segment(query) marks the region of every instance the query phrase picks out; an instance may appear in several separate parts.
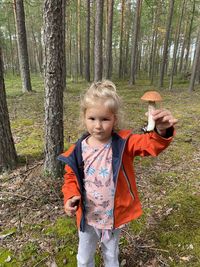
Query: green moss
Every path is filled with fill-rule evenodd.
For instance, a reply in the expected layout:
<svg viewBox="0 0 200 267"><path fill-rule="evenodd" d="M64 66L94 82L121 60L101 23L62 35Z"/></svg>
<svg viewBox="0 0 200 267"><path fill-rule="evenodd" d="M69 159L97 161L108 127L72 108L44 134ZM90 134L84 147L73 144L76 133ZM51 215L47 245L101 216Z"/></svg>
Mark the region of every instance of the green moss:
<svg viewBox="0 0 200 267"><path fill-rule="evenodd" d="M186 257L190 256L190 265L188 262L188 266L199 266L194 264L200 263L200 222L195 219L200 217L200 200L198 196L190 194L189 195L187 191L183 191L182 194L175 192L169 197L168 201L170 201L170 207L172 208L172 212L168 216L166 215L158 224L154 230L151 234L151 238L155 239L156 245L165 250L169 251L168 254L172 258L174 262L171 266L184 266L182 260Z"/></svg>
<svg viewBox="0 0 200 267"><path fill-rule="evenodd" d="M77 262L76 258L77 250L77 246L73 246L67 245L69 246L66 246L56 254L56 262L59 267L66 267L64 266L71 267L75 267ZM64 263L66 262L67 264Z"/></svg>
<svg viewBox="0 0 200 267"><path fill-rule="evenodd" d="M62 238L69 238L69 237L74 235L77 231L76 225L73 219L72 219L65 217L63 218L58 218L54 225L47 227L45 231L45 234L49 235L53 235Z"/></svg>
<svg viewBox="0 0 200 267"><path fill-rule="evenodd" d="M130 229L133 234L133 236L139 235L140 234L144 232L146 228L147 224L147 219L150 214L150 213L151 210L147 208L144 209L143 210L143 215L137 219L132 221L130 224Z"/></svg>
<svg viewBox="0 0 200 267"><path fill-rule="evenodd" d="M41 140L42 136L41 138L42 133L40 131L42 130L33 130L33 131L28 134L29 135L25 134L26 135L22 136L22 140L18 143L16 145L17 152L22 156L32 158L40 158L42 153L43 153L43 141Z"/></svg>

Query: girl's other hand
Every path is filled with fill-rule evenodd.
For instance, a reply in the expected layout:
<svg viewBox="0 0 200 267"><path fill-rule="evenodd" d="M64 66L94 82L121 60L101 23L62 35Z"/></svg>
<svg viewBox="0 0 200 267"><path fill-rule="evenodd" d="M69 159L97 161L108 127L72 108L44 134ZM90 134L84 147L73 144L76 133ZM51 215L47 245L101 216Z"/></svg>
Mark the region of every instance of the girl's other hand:
<svg viewBox="0 0 200 267"><path fill-rule="evenodd" d="M75 215L76 211L77 211L80 200L81 197L79 196L75 196L73 197L68 200L67 201L64 207L65 213L69 216L71 217Z"/></svg>

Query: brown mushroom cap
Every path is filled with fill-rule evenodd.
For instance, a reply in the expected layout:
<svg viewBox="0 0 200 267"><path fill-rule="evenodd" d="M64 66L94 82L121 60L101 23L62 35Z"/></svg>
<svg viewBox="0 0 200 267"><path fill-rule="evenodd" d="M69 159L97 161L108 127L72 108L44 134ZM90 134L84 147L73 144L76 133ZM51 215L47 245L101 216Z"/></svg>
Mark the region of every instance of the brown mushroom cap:
<svg viewBox="0 0 200 267"><path fill-rule="evenodd" d="M149 91L144 94L141 98L141 99L145 101L149 101L153 102L162 101L162 98L160 94L156 91Z"/></svg>

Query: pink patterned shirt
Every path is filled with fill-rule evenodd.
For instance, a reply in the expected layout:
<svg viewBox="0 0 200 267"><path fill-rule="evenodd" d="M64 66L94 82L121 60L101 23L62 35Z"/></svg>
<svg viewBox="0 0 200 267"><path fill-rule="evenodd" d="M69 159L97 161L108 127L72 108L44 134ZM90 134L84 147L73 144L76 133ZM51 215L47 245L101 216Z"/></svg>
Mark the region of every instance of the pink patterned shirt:
<svg viewBox="0 0 200 267"><path fill-rule="evenodd" d="M92 147L87 144L87 139L82 140L82 155L84 163L84 171L85 177L84 181L85 193L86 219L88 224L99 229L112 229L113 225L114 192L115 190L113 179L112 166L112 153L111 140L109 143L96 147Z"/></svg>

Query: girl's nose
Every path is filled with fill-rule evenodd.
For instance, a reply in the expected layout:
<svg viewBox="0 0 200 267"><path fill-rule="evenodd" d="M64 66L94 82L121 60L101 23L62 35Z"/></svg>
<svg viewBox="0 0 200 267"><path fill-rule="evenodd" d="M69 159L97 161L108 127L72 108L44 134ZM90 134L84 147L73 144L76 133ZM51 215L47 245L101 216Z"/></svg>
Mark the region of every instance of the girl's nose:
<svg viewBox="0 0 200 267"><path fill-rule="evenodd" d="M101 122L100 121L96 121L96 126L95 124L96 128L100 128L101 126Z"/></svg>

